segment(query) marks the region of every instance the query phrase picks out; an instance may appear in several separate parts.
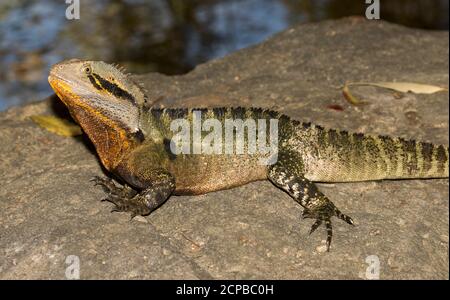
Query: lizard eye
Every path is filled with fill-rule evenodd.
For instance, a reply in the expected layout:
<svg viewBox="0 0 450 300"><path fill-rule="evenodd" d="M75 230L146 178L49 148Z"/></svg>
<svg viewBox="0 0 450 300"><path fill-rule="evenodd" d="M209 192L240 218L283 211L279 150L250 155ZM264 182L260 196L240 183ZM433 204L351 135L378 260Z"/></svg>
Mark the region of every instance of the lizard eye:
<svg viewBox="0 0 450 300"><path fill-rule="evenodd" d="M90 75L92 73L92 69L91 68L89 65L84 65L86 66L83 66L82 70L85 74Z"/></svg>

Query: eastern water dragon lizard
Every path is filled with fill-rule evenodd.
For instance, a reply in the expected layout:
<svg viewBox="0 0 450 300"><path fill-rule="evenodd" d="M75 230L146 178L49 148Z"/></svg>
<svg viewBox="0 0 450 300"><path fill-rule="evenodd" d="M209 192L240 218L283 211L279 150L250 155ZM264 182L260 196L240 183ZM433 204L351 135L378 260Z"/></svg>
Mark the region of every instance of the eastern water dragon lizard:
<svg viewBox="0 0 450 300"><path fill-rule="evenodd" d="M302 217L315 219L311 229L311 233L324 223L327 231L327 249L329 249L332 236L331 217L337 217L352 225L352 219L340 211L316 186L313 182L345 182L390 179L425 178L447 178L449 173L449 152L447 146L383 136L374 136L335 130L294 120L276 111L257 108L155 108L148 105L144 89L129 76L113 65L98 61L87 61L73 59L54 65L48 78L50 85L94 144L101 162L106 169L124 182L123 186L118 185L108 178L95 177L93 181L104 188L108 195L106 200L115 204L115 211L129 211L133 216L149 214L163 203L172 195L196 195L239 186L254 181L267 179L286 192L304 208ZM215 119L222 123L228 119L278 120L278 141L277 160L270 164L260 164L259 154L174 154L170 145L174 133L170 126L174 120L184 119L192 124L196 111L202 112L202 120Z"/></svg>

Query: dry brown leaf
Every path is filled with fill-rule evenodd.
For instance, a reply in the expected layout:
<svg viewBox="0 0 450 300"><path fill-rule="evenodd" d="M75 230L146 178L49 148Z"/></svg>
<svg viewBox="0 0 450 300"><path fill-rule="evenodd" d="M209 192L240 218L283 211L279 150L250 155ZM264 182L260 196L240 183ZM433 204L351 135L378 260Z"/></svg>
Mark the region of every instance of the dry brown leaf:
<svg viewBox="0 0 450 300"><path fill-rule="evenodd" d="M432 85L423 84L407 82L357 82L355 83L348 83L347 86L354 85L364 85L375 86L389 89L405 93L410 92L418 94L430 94L442 91L448 91L448 89Z"/></svg>
<svg viewBox="0 0 450 300"><path fill-rule="evenodd" d="M35 115L30 117L35 123L47 130L62 136L68 137L81 135L82 133L80 126L68 120L53 116L49 115Z"/></svg>
<svg viewBox="0 0 450 300"><path fill-rule="evenodd" d="M362 103L362 101L361 101L355 97L351 94L347 84L345 84L342 90L343 95L346 100L351 104L356 106L357 105L361 105Z"/></svg>
<svg viewBox="0 0 450 300"><path fill-rule="evenodd" d="M430 94L443 91L448 91L448 89L432 85L422 84L407 82L357 82L353 83L346 83L343 88L343 94L346 100L353 105L360 105L364 103L352 95L348 87L353 85L363 86L373 86L390 89L399 92L405 93L410 92L418 94ZM402 98L397 95L396 99L397 98Z"/></svg>

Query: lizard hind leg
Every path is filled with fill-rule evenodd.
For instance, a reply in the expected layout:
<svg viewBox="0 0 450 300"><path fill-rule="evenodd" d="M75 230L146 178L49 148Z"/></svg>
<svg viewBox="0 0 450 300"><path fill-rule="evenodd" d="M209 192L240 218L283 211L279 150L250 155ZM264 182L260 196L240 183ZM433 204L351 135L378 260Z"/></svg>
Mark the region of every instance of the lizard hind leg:
<svg viewBox="0 0 450 300"><path fill-rule="evenodd" d="M270 167L268 175L269 180L278 187L285 191L305 209L302 214L303 218L312 218L316 220L311 227L310 234L314 232L319 227L324 224L327 231L327 251L329 251L332 238L332 228L331 217L335 216L343 220L349 224L353 225L353 220L348 216L344 214L324 195L318 190L315 184L304 177L293 172L279 164L276 164Z"/></svg>

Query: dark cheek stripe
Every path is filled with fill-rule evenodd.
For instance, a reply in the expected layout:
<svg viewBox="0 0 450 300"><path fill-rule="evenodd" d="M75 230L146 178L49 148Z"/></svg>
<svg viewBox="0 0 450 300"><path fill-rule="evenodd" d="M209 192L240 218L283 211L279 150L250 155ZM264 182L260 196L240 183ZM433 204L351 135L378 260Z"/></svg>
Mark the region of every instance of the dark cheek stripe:
<svg viewBox="0 0 450 300"><path fill-rule="evenodd" d="M88 75L88 78L95 88L99 90L102 90L102 87L98 85L96 81L92 75Z"/></svg>
<svg viewBox="0 0 450 300"><path fill-rule="evenodd" d="M115 96L120 98L129 100L131 103L136 104L136 102L134 98L131 94L126 91L122 89L116 84L109 81L103 78L97 74L93 73L92 75L97 79L100 84L102 88L108 91ZM91 81L91 83L93 79L95 81L93 77Z"/></svg>

